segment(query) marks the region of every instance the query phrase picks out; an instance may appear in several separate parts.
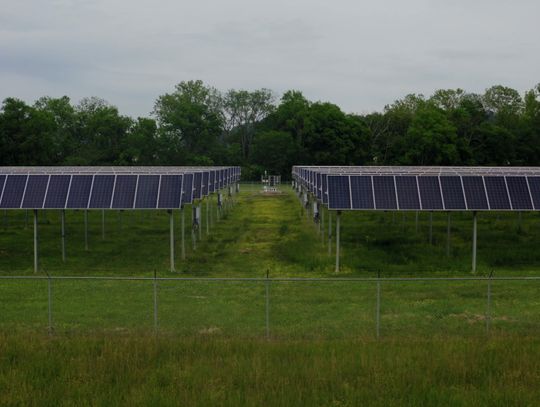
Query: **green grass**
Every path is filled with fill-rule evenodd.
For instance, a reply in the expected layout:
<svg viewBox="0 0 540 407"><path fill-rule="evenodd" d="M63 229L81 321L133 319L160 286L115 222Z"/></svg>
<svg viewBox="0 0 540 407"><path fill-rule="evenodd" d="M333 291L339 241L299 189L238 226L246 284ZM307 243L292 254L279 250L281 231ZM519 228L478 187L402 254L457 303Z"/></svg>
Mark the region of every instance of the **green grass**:
<svg viewBox="0 0 540 407"><path fill-rule="evenodd" d="M0 405L181 405L326 406L389 405L432 406L450 405L529 406L538 405L540 380L540 282L493 281L490 332L486 336L486 281L384 282L381 286L380 341L375 335L376 283L339 281L311 282L272 281L269 286L270 341L266 341L266 282L160 281L157 286L158 310L158 336L154 336L153 281L55 280L51 281L53 336L48 336L47 280L0 280ZM211 205L212 223L210 236L203 221L202 238L192 249L191 233L186 231L187 260L180 260L180 213L175 214L177 274L169 271L169 220L166 212L106 212L106 239L101 239L101 212L90 213L89 251L84 251L83 212L67 212L67 262L61 262L59 213L50 213L40 220L41 275L66 276L126 276L163 277L266 277L349 277L470 276L471 214L452 214L451 256L446 257L446 214L434 214L433 245L428 242L428 214L421 214L417 232L413 213L344 213L342 219L342 272L334 274L333 244L330 256L325 234L305 214L292 190L284 187L284 194L265 197L252 188L235 197L236 203L218 223L213 201ZM502 214L479 214L479 276L494 272L495 276L540 275L540 218L535 214ZM10 212L0 232L0 275L33 275L31 219L27 228L24 211ZM185 209L186 226L191 223L191 207Z"/></svg>
<svg viewBox="0 0 540 407"><path fill-rule="evenodd" d="M109 406L123 405L182 406L493 406L536 406L540 397L540 344L539 338L505 337L489 340L453 340L433 338L402 341L385 340L380 342L361 340L339 341L276 341L155 338L147 336L94 336L49 338L30 336L21 341L20 336L0 335L0 405L78 406L82 405Z"/></svg>

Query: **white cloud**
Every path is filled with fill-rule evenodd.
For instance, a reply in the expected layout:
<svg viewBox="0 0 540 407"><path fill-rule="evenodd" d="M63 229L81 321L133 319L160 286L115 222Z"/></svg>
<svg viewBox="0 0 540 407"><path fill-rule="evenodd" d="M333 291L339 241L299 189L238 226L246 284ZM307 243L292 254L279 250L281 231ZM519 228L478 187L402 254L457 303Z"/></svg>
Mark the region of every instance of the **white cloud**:
<svg viewBox="0 0 540 407"><path fill-rule="evenodd" d="M17 2L0 0L0 98L15 96L31 102L43 95L67 95L76 101L85 96L97 95L118 106L121 112L131 115L148 115L157 96L172 89L181 80L202 79L221 89L269 87L279 92L292 88L302 90L310 99L333 101L348 111L361 112L375 110L410 92L430 94L437 88L460 87L477 93L494 84L501 83L523 91L540 82L540 56L538 50L540 2L531 0L504 1L500 0L413 0L406 2L395 0L370 1L338 0L333 2L316 0L274 1L246 0L201 0L197 2L182 0L22 0Z"/></svg>

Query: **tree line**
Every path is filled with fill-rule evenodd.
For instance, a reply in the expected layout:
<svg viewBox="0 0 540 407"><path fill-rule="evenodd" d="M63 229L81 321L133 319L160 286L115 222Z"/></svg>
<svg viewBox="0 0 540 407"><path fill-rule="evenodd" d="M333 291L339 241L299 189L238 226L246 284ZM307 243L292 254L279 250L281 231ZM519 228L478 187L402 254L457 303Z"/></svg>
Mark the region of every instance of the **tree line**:
<svg viewBox="0 0 540 407"><path fill-rule="evenodd" d="M382 111L365 114L347 114L335 104L309 100L299 91L286 91L279 100L269 89L221 91L200 81L185 81L176 85L173 91L157 97L151 117L132 118L121 114L116 107L97 97L87 98L74 105L67 96L59 98L41 97L32 106L14 97L3 100L0 112L0 165L242 165L244 179L258 179L264 170L289 178L292 165L453 165L540 166L540 84L522 95L516 90L499 85L489 88L482 94L469 93L461 89L437 90L430 98L417 94L410 94L385 107Z"/></svg>

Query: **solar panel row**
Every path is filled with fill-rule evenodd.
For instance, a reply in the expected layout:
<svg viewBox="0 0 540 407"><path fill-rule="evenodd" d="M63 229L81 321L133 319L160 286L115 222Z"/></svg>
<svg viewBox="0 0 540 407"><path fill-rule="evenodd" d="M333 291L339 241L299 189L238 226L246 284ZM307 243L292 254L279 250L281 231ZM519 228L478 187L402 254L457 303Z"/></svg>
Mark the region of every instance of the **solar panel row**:
<svg viewBox="0 0 540 407"><path fill-rule="evenodd" d="M384 175L378 176L354 175L327 175L324 187L322 181L320 191L323 197L327 194L328 208L336 210L522 210L540 210L540 177L500 176L393 176Z"/></svg>
<svg viewBox="0 0 540 407"><path fill-rule="evenodd" d="M79 174L78 172L62 174L58 166L49 174L45 174L47 167L10 167L8 172L0 168L0 208L5 209L124 209L174 209L198 199L240 179L240 167L205 170L175 174L169 169L169 174L154 174L150 172L139 174L129 174L127 169L122 173L117 166L118 174ZM89 167L84 167L89 171Z"/></svg>

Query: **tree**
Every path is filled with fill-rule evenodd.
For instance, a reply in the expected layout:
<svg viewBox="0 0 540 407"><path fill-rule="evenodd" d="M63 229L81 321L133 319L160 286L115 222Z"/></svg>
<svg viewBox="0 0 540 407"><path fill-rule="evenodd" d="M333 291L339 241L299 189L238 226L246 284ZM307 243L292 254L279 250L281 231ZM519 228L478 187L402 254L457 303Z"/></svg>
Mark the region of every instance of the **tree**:
<svg viewBox="0 0 540 407"><path fill-rule="evenodd" d="M168 163L177 165L202 162L212 163L214 158L212 153L216 148L221 136L223 127L223 116L220 109L221 103L219 93L216 89L206 86L201 80L178 83L173 93L159 96L155 104L153 113L156 117L159 128L159 134L167 148L162 158Z"/></svg>
<svg viewBox="0 0 540 407"><path fill-rule="evenodd" d="M136 165L155 165L159 163L160 155L160 149L166 147L161 145L157 135L157 125L154 119L147 118L138 118L137 120L129 130L121 154L121 160L127 164Z"/></svg>
<svg viewBox="0 0 540 407"><path fill-rule="evenodd" d="M265 131L258 134L253 144L252 161L272 174L279 174L285 179L289 177L297 152L296 153L297 145L289 133L277 131Z"/></svg>
<svg viewBox="0 0 540 407"><path fill-rule="evenodd" d="M229 90L225 95L223 101L223 107L226 120L226 130L229 132L235 132L239 134L240 141L242 149L242 155L245 160L249 158L254 137L256 130L256 125L272 113L275 108L274 103L274 97L272 91L264 88L250 92L245 90Z"/></svg>
<svg viewBox="0 0 540 407"><path fill-rule="evenodd" d="M56 156L51 138L51 135L54 129L54 123L52 117L46 113L29 106L24 102L18 99L12 98L6 98L3 103L0 112L0 165L47 165L56 164L55 160Z"/></svg>
<svg viewBox="0 0 540 407"><path fill-rule="evenodd" d="M428 104L419 109L414 117L403 141L402 149L403 153L402 158L402 164L411 165L457 165L461 163L460 148L455 128L442 110L432 105Z"/></svg>

